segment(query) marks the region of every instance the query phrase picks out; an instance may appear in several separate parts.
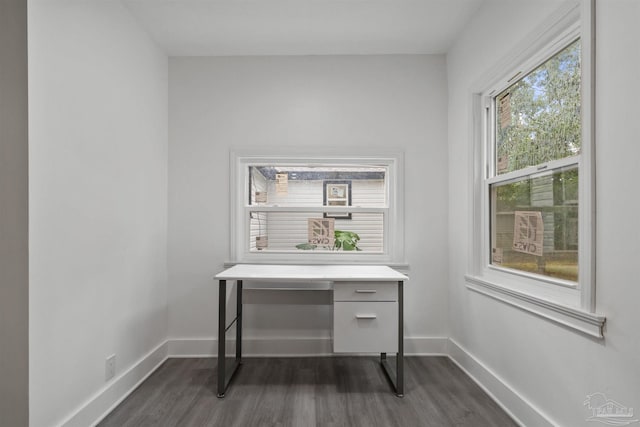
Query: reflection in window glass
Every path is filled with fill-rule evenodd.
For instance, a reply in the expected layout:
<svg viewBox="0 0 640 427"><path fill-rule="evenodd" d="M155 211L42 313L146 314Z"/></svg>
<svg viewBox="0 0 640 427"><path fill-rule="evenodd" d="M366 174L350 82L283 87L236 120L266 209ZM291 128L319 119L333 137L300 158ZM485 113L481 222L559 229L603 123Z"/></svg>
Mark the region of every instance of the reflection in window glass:
<svg viewBox="0 0 640 427"><path fill-rule="evenodd" d="M256 204L284 206L342 206L381 207L385 206L387 202L386 185L387 168L378 166L297 166L293 165L281 166L265 166L249 166L250 205Z"/></svg>
<svg viewBox="0 0 640 427"><path fill-rule="evenodd" d="M293 212L284 210L267 212L255 211L250 211L250 252L294 251L301 253L305 250L309 253L324 252L343 252L382 253L383 249L384 225L384 213L353 213L351 219L329 218L324 217L322 212Z"/></svg>
<svg viewBox="0 0 640 427"><path fill-rule="evenodd" d="M580 66L581 50L580 39L571 44L495 97L496 113L495 117L496 133L496 175L501 174L580 154L581 147L581 77Z"/></svg>
<svg viewBox="0 0 640 427"><path fill-rule="evenodd" d="M539 274L550 277L577 282L578 278L578 168L572 167L504 183L490 185L491 203L491 264L507 268Z"/></svg>
<svg viewBox="0 0 640 427"><path fill-rule="evenodd" d="M248 167L249 185L249 252L289 252L310 254L323 252L348 253L384 253L384 213L387 206L387 167L371 165L279 165L256 165ZM361 208L374 208L374 212L361 212ZM332 209L327 211L323 207Z"/></svg>

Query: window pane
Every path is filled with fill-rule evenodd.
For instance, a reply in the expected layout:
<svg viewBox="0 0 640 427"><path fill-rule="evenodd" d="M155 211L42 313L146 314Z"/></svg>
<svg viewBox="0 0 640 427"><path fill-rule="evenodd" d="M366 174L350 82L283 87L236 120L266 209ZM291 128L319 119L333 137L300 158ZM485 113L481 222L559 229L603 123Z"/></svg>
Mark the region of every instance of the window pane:
<svg viewBox="0 0 640 427"><path fill-rule="evenodd" d="M315 212L291 212L285 211L271 212L251 211L250 216L250 252L291 251L298 253L334 252L339 253L383 253L384 213L351 213L350 219L345 218L347 214L330 214L334 217L326 218L321 211Z"/></svg>
<svg viewBox="0 0 640 427"><path fill-rule="evenodd" d="M496 174L501 174L520 169L579 154L581 145L580 46L580 39L571 44L494 98L496 109Z"/></svg>
<svg viewBox="0 0 640 427"><path fill-rule="evenodd" d="M386 184L387 168L378 166L340 166L266 165L249 167L249 184L250 204L255 205L316 207L321 206L342 206L383 207L387 204Z"/></svg>
<svg viewBox="0 0 640 427"><path fill-rule="evenodd" d="M495 184L490 186L491 202L491 232L492 264L499 266L577 282L578 278L578 168L573 167L524 178L514 182Z"/></svg>

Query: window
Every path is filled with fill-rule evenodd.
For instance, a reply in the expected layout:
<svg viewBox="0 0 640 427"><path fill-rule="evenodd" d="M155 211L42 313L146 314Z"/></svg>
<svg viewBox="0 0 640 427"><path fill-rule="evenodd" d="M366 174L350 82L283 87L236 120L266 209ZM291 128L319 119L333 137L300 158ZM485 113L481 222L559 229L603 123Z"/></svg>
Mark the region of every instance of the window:
<svg viewBox="0 0 640 427"><path fill-rule="evenodd" d="M375 157L326 155L264 154L253 152L232 152L232 159L234 182L232 187L233 211L232 261L241 262L271 262L294 263L347 262L400 263L403 257L402 243L403 229L400 219L402 197L400 168L403 158L398 154Z"/></svg>
<svg viewBox="0 0 640 427"><path fill-rule="evenodd" d="M490 119L487 153L493 153L486 183L489 193L491 266L539 275L565 281L567 286L576 286L578 281L578 211L579 207L578 178L582 136L581 107L580 39L577 39L523 77L516 78L508 87L488 99Z"/></svg>
<svg viewBox="0 0 640 427"><path fill-rule="evenodd" d="M514 54L494 69L496 79L487 82L474 98L478 112L474 124L473 226L474 234L469 273L466 278L468 288L594 336L601 337L605 317L595 314L594 283L593 150L592 69L592 4L586 3L559 11L548 28L519 47Z"/></svg>

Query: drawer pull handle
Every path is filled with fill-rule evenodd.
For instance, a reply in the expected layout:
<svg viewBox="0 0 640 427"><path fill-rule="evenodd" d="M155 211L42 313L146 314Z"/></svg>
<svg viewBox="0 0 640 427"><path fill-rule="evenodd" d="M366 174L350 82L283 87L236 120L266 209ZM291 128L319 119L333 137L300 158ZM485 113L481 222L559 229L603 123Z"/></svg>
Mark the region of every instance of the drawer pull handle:
<svg viewBox="0 0 640 427"><path fill-rule="evenodd" d="M356 317L356 319L375 319L378 317L374 314L358 314L354 317Z"/></svg>
<svg viewBox="0 0 640 427"><path fill-rule="evenodd" d="M378 292L376 290L362 289L363 290L359 289L354 292L359 293L374 293Z"/></svg>

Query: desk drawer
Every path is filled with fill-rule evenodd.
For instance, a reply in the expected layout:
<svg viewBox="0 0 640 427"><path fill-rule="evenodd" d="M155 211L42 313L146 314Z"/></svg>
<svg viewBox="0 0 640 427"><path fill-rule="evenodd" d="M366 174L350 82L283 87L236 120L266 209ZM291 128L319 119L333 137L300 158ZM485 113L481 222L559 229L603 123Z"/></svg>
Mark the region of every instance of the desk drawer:
<svg viewBox="0 0 640 427"><path fill-rule="evenodd" d="M398 302L366 302L350 301L348 302L334 302L334 352L375 353L383 352L396 353L398 348Z"/></svg>
<svg viewBox="0 0 640 427"><path fill-rule="evenodd" d="M397 291L398 287L397 282L334 282L334 301L397 301Z"/></svg>

